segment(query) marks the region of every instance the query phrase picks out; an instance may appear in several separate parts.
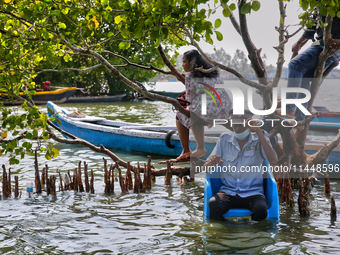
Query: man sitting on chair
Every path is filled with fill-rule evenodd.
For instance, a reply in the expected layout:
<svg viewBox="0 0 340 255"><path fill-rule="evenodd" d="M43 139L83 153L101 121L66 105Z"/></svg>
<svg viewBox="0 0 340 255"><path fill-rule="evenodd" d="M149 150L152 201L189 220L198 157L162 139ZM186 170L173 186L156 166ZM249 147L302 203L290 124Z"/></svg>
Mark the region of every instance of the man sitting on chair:
<svg viewBox="0 0 340 255"><path fill-rule="evenodd" d="M252 220L259 221L267 218L267 202L264 196L262 168L263 159L267 159L271 165L276 165L278 160L275 152L272 147L266 132L264 132L257 126L256 122L251 120L253 114L246 109L244 115L233 115L231 109L229 121L234 132L230 135L225 133L221 135L219 141L204 166L219 164L220 168L225 170L219 172L218 178L221 178L222 185L218 193L209 200L210 215L210 219L224 221L223 215L233 208L237 208L248 209L252 212L251 216Z"/></svg>

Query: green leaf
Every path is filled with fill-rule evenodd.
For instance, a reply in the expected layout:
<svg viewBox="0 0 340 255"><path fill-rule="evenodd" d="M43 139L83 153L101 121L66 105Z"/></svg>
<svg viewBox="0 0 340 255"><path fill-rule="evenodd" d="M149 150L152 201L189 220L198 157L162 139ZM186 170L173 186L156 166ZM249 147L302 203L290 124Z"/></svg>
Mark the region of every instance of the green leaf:
<svg viewBox="0 0 340 255"><path fill-rule="evenodd" d="M304 1L301 2L301 6L304 11L306 11L307 10L309 5L309 1L304 0Z"/></svg>
<svg viewBox="0 0 340 255"><path fill-rule="evenodd" d="M247 14L251 12L251 4L250 3L246 3L242 6L241 11L242 14Z"/></svg>
<svg viewBox="0 0 340 255"><path fill-rule="evenodd" d="M215 20L215 28L219 28L220 27L222 23L220 19L219 18Z"/></svg>
<svg viewBox="0 0 340 255"><path fill-rule="evenodd" d="M261 5L259 1L253 1L252 5L251 6L252 10L257 11L260 9Z"/></svg>
<svg viewBox="0 0 340 255"><path fill-rule="evenodd" d="M340 11L337 12L337 17L340 18Z"/></svg>
<svg viewBox="0 0 340 255"><path fill-rule="evenodd" d="M115 19L114 19L116 24L118 24L125 19L121 18L123 17L119 15L120 16L116 16Z"/></svg>
<svg viewBox="0 0 340 255"><path fill-rule="evenodd" d="M62 29L66 29L66 24L64 23L58 23L58 26Z"/></svg>
<svg viewBox="0 0 340 255"><path fill-rule="evenodd" d="M229 7L231 11L232 11L236 10L236 6L233 2Z"/></svg>
<svg viewBox="0 0 340 255"><path fill-rule="evenodd" d="M33 131L33 137L36 138L38 137L38 132L35 128Z"/></svg>
<svg viewBox="0 0 340 255"><path fill-rule="evenodd" d="M119 47L121 49L126 49L130 48L130 44L131 46L130 42L120 42Z"/></svg>
<svg viewBox="0 0 340 255"><path fill-rule="evenodd" d="M52 158L50 153L49 152L48 150L45 155L45 157L47 160L51 160L51 158Z"/></svg>
<svg viewBox="0 0 340 255"><path fill-rule="evenodd" d="M223 40L223 36L219 31L215 31L216 35L218 41L222 41Z"/></svg>
<svg viewBox="0 0 340 255"><path fill-rule="evenodd" d="M140 39L143 35L143 31L141 27L138 27L134 32L135 38Z"/></svg>
<svg viewBox="0 0 340 255"><path fill-rule="evenodd" d="M161 31L163 35L163 39L168 37L168 29L166 28L161 28Z"/></svg>
<svg viewBox="0 0 340 255"><path fill-rule="evenodd" d="M62 13L66 15L68 14L69 10L69 8L64 8L66 9L62 9Z"/></svg>
<svg viewBox="0 0 340 255"><path fill-rule="evenodd" d="M231 12L230 12L229 8L226 8L225 10L224 8L222 12L224 17L228 18L230 16Z"/></svg>
<svg viewBox="0 0 340 255"><path fill-rule="evenodd" d="M56 16L60 15L60 10L55 10L51 12L51 14Z"/></svg>
<svg viewBox="0 0 340 255"><path fill-rule="evenodd" d="M10 161L10 165L17 164L19 164L19 160L14 157L12 157L11 159L10 157L9 163Z"/></svg>
<svg viewBox="0 0 340 255"><path fill-rule="evenodd" d="M59 150L55 148L51 148L53 149L51 150L53 154L53 157L58 157L59 155Z"/></svg>
<svg viewBox="0 0 340 255"><path fill-rule="evenodd" d="M314 9L315 6L316 8L317 2L316 0L312 0L311 2L310 0L310 8L313 9Z"/></svg>

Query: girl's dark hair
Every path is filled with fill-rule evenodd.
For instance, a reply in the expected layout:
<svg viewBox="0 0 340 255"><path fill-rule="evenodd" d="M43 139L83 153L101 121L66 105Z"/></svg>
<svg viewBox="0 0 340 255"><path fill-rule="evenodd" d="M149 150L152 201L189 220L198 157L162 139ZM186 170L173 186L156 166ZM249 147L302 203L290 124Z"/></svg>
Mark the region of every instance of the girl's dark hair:
<svg viewBox="0 0 340 255"><path fill-rule="evenodd" d="M205 60L202 56L197 50L191 50L184 53L183 57L185 57L189 62L191 66L191 72L193 75L193 77L205 77L210 78L217 77L218 75L218 71L216 70L212 72L208 73L206 73L199 71L195 70L195 68L198 68L203 67L203 69L209 69L213 67L212 63L211 65L206 59Z"/></svg>

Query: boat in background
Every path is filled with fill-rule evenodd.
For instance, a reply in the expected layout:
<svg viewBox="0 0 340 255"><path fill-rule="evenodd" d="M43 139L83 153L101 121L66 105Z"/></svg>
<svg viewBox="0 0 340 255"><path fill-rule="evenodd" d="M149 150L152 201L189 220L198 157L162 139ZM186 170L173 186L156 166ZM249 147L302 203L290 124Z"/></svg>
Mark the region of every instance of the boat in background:
<svg viewBox="0 0 340 255"><path fill-rule="evenodd" d="M175 92L159 91L151 91L149 92L155 93L160 95L169 97L173 98L177 98L182 92Z"/></svg>
<svg viewBox="0 0 340 255"><path fill-rule="evenodd" d="M173 98L177 98L182 92L172 92L162 91L158 91L150 90L149 92L157 94L164 96L165 96ZM140 99L153 100L151 99L150 99L141 95L142 94L136 93L135 96L135 98Z"/></svg>
<svg viewBox="0 0 340 255"><path fill-rule="evenodd" d="M93 96L73 97L69 97L65 103L101 103L116 102L120 102L125 96L126 98L126 94L119 94L121 95L105 96L107 95L101 96Z"/></svg>
<svg viewBox="0 0 340 255"><path fill-rule="evenodd" d="M55 90L45 91L37 91L35 95L32 95L32 99L36 105L42 104L46 104L49 101L60 104L66 102L66 100L70 97L74 95L74 93L79 89L76 87L66 87L64 88L60 87ZM15 99L13 101L7 98L0 97L0 101L4 103L4 105L20 105L24 102L23 101ZM19 95L25 99L27 100L28 98L25 94L21 92Z"/></svg>
<svg viewBox="0 0 340 255"><path fill-rule="evenodd" d="M315 116L315 117L310 124L310 129L329 130L336 130L340 129L340 112L329 111L326 107L320 106L317 106L313 107L313 116Z"/></svg>

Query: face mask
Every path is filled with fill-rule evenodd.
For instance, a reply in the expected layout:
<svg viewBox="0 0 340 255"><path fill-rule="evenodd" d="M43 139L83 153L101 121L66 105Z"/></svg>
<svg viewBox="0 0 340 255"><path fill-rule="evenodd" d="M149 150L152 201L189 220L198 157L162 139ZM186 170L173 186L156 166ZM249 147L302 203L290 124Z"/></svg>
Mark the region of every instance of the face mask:
<svg viewBox="0 0 340 255"><path fill-rule="evenodd" d="M242 140L246 139L246 138L250 133L249 129L247 129L241 133L237 133L234 131L233 133L234 135L238 140Z"/></svg>

